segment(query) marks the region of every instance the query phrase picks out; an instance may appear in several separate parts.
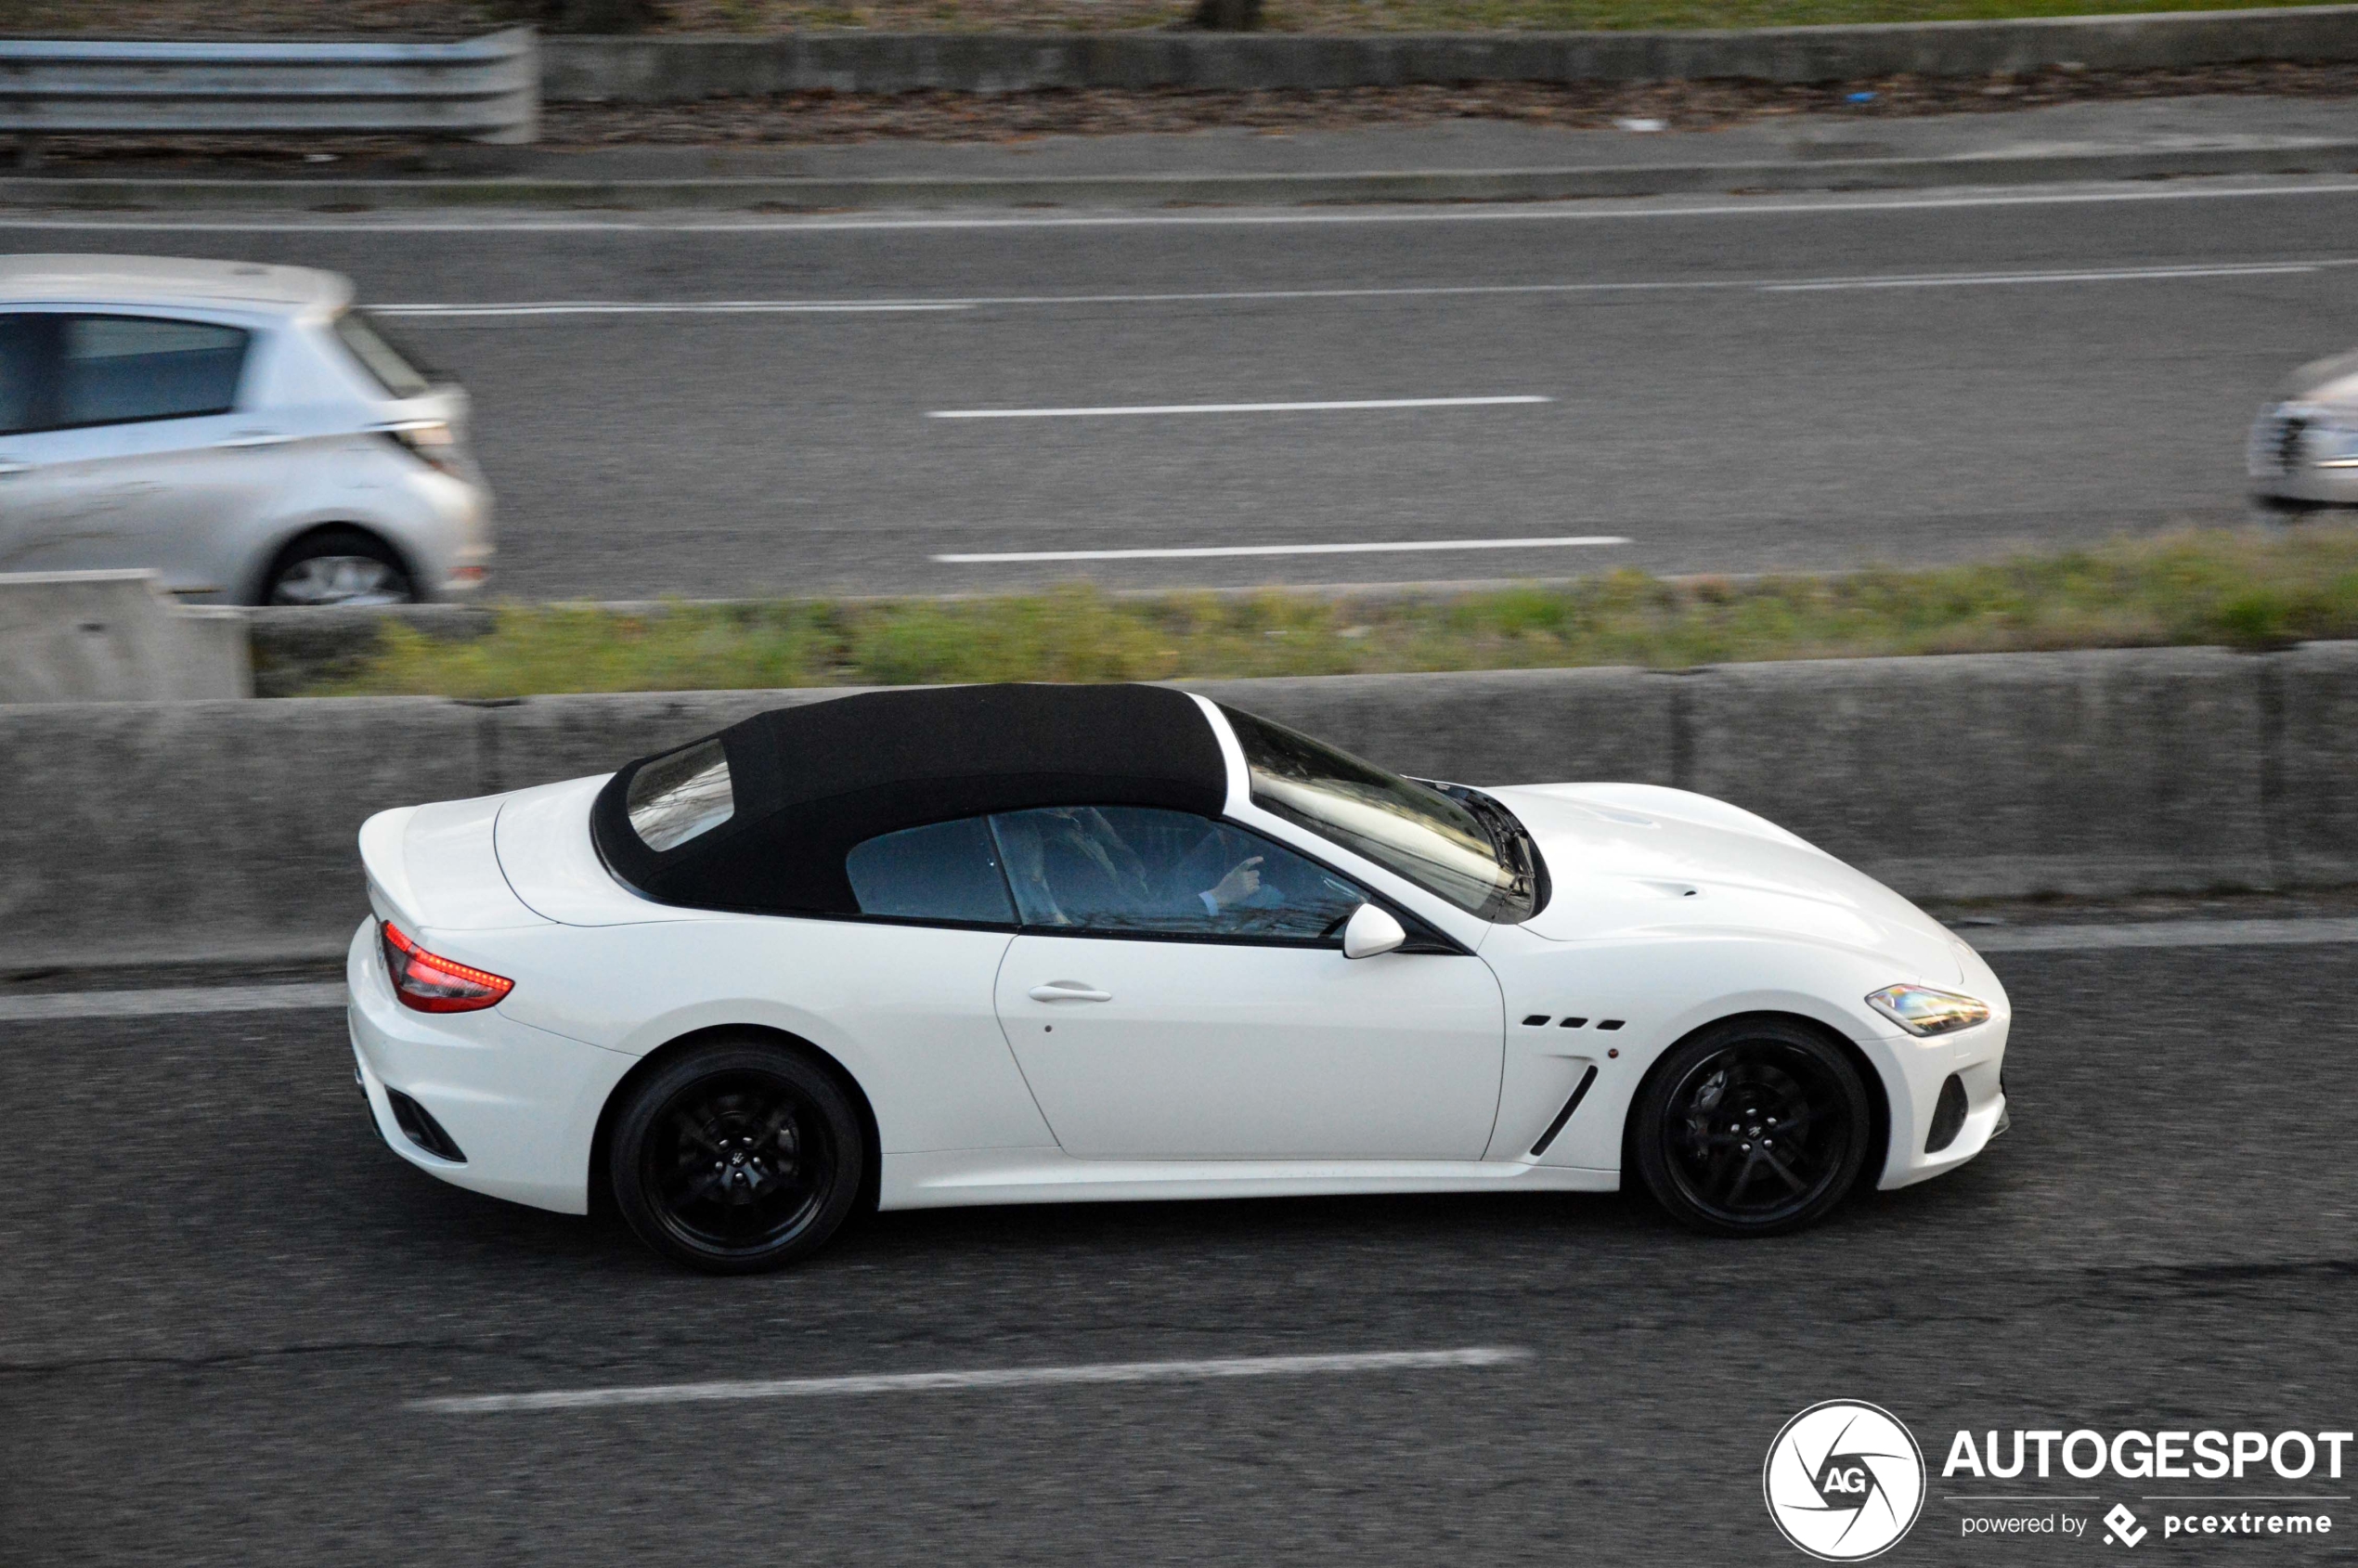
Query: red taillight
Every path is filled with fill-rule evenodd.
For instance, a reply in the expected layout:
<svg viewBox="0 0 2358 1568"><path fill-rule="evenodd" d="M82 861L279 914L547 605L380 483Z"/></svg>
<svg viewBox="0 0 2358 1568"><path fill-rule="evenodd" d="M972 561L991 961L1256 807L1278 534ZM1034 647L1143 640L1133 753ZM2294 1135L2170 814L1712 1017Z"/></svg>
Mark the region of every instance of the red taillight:
<svg viewBox="0 0 2358 1568"><path fill-rule="evenodd" d="M421 948L390 921L381 922L382 952L394 991L402 1005L427 1013L449 1013L477 1010L495 1005L512 990L512 980L439 956Z"/></svg>

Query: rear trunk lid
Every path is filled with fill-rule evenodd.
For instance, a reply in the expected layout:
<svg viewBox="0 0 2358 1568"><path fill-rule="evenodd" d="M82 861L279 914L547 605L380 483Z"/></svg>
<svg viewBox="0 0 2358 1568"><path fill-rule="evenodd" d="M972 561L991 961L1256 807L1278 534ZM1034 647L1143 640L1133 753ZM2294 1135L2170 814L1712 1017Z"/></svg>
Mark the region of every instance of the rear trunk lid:
<svg viewBox="0 0 2358 1568"><path fill-rule="evenodd" d="M391 919L408 930L460 931L502 929L551 923L519 899L503 874L495 846L495 825L506 797L496 796L396 809L374 815L362 827L359 842L372 907L380 919Z"/></svg>
<svg viewBox="0 0 2358 1568"><path fill-rule="evenodd" d="M610 775L599 775L522 790L506 797L495 828L499 859L515 896L531 910L555 923L577 926L602 926L718 918L710 913L654 902L623 885L610 873L590 839L590 809Z"/></svg>

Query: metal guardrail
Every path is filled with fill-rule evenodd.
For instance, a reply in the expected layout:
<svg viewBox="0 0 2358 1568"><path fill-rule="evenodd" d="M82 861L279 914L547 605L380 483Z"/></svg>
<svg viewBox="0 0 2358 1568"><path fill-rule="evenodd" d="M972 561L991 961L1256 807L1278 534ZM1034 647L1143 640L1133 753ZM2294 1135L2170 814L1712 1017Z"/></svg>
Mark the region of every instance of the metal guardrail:
<svg viewBox="0 0 2358 1568"><path fill-rule="evenodd" d="M408 133L507 143L532 141L538 131L540 59L537 33L528 26L455 43L219 43L0 40L0 132L28 136L70 133Z"/></svg>

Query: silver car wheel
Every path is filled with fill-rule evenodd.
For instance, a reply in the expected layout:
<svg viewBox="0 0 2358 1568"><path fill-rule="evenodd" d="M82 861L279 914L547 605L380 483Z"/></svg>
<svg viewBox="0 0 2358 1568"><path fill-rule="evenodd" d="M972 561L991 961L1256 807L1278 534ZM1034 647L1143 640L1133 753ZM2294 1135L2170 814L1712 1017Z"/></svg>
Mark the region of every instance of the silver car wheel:
<svg viewBox="0 0 2358 1568"><path fill-rule="evenodd" d="M314 606L327 605L372 606L411 603L413 595L399 573L385 562L361 555L320 555L294 563L276 580L269 598L274 604Z"/></svg>

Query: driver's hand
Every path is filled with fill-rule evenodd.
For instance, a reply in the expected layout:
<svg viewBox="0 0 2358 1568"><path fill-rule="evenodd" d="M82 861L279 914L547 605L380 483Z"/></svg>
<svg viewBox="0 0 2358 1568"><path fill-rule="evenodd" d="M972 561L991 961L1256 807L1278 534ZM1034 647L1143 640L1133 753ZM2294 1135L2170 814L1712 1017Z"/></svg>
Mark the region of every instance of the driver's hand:
<svg viewBox="0 0 2358 1568"><path fill-rule="evenodd" d="M1229 871L1214 888L1206 895L1218 909L1224 909L1254 895L1261 888L1260 866L1264 857L1254 855Z"/></svg>

